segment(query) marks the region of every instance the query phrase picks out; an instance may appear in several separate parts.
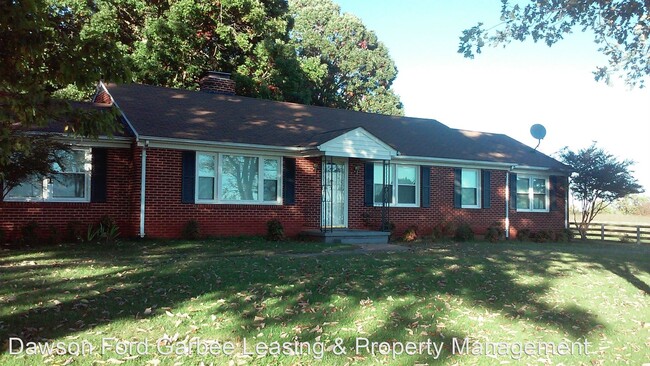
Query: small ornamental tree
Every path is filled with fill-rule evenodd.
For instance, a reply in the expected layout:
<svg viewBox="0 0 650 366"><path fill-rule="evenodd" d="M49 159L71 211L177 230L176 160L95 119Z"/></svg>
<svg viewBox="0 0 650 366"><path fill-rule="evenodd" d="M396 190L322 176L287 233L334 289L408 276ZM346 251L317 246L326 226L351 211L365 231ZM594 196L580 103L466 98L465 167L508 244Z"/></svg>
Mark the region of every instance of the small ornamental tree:
<svg viewBox="0 0 650 366"><path fill-rule="evenodd" d="M596 216L615 201L628 195L643 192L642 188L632 174L630 167L635 163L630 160L619 161L612 155L594 144L589 147L575 152L566 148L561 151L560 158L566 164L571 166L575 172L571 179L570 188L575 202L572 210L576 228L580 234L582 240L586 240L586 232L590 224ZM578 221L578 212L581 216Z"/></svg>

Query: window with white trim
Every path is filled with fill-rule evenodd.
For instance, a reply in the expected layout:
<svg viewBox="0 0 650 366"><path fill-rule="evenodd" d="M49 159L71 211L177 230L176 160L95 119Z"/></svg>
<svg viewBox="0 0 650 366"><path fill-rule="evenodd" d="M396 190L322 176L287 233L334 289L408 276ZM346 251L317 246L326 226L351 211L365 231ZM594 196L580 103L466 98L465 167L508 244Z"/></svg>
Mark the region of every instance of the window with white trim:
<svg viewBox="0 0 650 366"><path fill-rule="evenodd" d="M280 158L260 156L251 156L232 154L204 153L196 153L196 203L256 203L277 204L281 203L280 185L281 163Z"/></svg>
<svg viewBox="0 0 650 366"><path fill-rule="evenodd" d="M476 169L467 169L463 168L461 171L461 208L480 208L480 170Z"/></svg>
<svg viewBox="0 0 650 366"><path fill-rule="evenodd" d="M7 194L6 201L37 201L60 202L90 202L90 194L91 154L90 149L76 149L68 151L58 151L55 153L60 163L53 163L52 170L56 172L47 177L34 177L13 188Z"/></svg>
<svg viewBox="0 0 650 366"><path fill-rule="evenodd" d="M196 163L197 161L197 179L196 181L197 187L196 191L197 193L196 202L212 202L216 201L217 183L217 155L207 154L197 154Z"/></svg>
<svg viewBox="0 0 650 366"><path fill-rule="evenodd" d="M397 207L417 207L419 204L419 166L394 164L390 164L387 168L387 189L388 203ZM374 177L373 181L374 191L374 205L382 205L383 172L383 163L375 163L373 171Z"/></svg>
<svg viewBox="0 0 650 366"><path fill-rule="evenodd" d="M548 178L544 177L534 176L517 175L516 193L517 199L517 211L544 212L548 212L549 198L548 191Z"/></svg>

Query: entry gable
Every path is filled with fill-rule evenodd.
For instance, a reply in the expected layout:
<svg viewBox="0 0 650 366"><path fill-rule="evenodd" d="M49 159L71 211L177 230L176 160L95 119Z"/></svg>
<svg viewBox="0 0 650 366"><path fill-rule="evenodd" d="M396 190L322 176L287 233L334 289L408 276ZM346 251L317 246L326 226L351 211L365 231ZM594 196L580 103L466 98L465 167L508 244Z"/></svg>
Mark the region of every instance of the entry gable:
<svg viewBox="0 0 650 366"><path fill-rule="evenodd" d="M318 149L323 152L326 156L343 157L357 158L379 160L391 160L391 158L398 155L398 151L393 148L361 127L359 127L340 135L318 146Z"/></svg>

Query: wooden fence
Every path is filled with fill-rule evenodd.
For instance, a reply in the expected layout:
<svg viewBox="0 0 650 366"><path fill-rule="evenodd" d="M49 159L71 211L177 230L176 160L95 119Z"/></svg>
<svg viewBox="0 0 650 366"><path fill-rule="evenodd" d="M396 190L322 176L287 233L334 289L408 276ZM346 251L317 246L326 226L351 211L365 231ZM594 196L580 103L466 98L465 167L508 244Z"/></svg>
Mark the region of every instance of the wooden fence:
<svg viewBox="0 0 650 366"><path fill-rule="evenodd" d="M633 243L642 244L640 243L650 244L650 225L627 224L615 223L591 223L587 232L587 238L606 241L612 241ZM570 227L575 233L578 238L579 234L577 232L575 223L571 223Z"/></svg>

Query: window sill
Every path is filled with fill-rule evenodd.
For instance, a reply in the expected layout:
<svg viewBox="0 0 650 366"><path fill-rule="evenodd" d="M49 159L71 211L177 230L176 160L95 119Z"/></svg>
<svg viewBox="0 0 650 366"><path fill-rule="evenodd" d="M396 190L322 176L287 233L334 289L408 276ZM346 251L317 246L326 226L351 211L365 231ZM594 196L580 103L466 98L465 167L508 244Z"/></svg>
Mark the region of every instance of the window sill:
<svg viewBox="0 0 650 366"><path fill-rule="evenodd" d="M525 213L546 213L551 212L547 209L545 210L540 210L522 209L518 209L515 211Z"/></svg>
<svg viewBox="0 0 650 366"><path fill-rule="evenodd" d="M393 208L420 208L420 205L418 204L388 204L388 207ZM372 206L375 207L381 208L382 206L382 204L378 204L376 203Z"/></svg>
<svg viewBox="0 0 650 366"><path fill-rule="evenodd" d="M272 201L274 202L264 201L195 201L195 204L206 205L234 205L251 206L255 205L266 206L282 206L283 204L282 202L278 202Z"/></svg>
<svg viewBox="0 0 650 366"><path fill-rule="evenodd" d="M29 203L90 203L89 199L64 200L56 200L50 199L46 200L42 199L23 199L9 198L5 198L3 202Z"/></svg>

